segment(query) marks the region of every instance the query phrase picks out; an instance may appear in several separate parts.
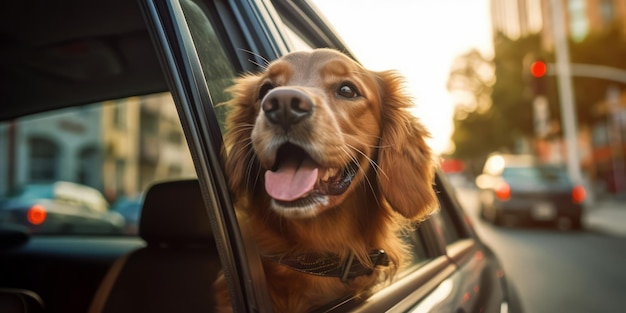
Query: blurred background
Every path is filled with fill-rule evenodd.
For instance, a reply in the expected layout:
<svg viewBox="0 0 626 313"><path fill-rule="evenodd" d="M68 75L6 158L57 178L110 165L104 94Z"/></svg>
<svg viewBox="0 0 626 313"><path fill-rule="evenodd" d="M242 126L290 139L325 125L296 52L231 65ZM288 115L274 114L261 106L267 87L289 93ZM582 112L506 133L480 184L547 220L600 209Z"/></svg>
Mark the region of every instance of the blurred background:
<svg viewBox="0 0 626 313"><path fill-rule="evenodd" d="M396 69L407 78L407 91L416 99L415 113L432 132L431 145L441 158L442 169L456 188L458 197L482 237L503 260L505 268L520 290L522 300L528 312L623 312L621 304L626 285L626 187L626 0L502 0L384 1L347 1L315 0L316 5L341 35L357 58L367 67L374 70Z"/></svg>

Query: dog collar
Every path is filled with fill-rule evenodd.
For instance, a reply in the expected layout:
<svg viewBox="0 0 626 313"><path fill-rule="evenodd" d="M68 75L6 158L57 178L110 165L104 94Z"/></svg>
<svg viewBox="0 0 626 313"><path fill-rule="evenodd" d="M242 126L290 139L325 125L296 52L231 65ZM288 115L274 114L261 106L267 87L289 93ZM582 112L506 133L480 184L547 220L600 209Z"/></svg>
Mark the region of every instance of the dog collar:
<svg viewBox="0 0 626 313"><path fill-rule="evenodd" d="M267 256L264 258L269 260L288 267L297 271L312 275L328 277L337 277L344 283L351 279L359 276L371 274L376 266L380 265L384 266L388 266L390 262L388 257L383 249L371 250L368 255L373 267L367 266L356 260L353 253L350 253L348 257L343 262L338 255L332 255L317 253L307 253L290 256Z"/></svg>

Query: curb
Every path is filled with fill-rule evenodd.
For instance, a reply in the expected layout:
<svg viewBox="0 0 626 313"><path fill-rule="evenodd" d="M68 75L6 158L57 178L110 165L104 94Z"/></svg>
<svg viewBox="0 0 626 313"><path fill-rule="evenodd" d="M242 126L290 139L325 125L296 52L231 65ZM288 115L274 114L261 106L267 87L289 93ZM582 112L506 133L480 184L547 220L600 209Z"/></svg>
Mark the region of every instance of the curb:
<svg viewBox="0 0 626 313"><path fill-rule="evenodd" d="M586 229L592 230L607 234L626 237L626 202L616 201L599 201L591 205L586 206L584 216L583 224Z"/></svg>

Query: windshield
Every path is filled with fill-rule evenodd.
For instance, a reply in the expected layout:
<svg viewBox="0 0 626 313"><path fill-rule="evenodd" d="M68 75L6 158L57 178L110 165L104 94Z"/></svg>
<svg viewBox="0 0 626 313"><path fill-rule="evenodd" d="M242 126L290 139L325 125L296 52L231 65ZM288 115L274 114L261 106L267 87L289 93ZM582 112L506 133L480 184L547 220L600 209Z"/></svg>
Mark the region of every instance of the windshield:
<svg viewBox="0 0 626 313"><path fill-rule="evenodd" d="M556 167L509 167L503 169L502 176L506 181L514 181L527 183L531 184L536 183L540 183L565 184L569 182L568 176L564 168Z"/></svg>
<svg viewBox="0 0 626 313"><path fill-rule="evenodd" d="M23 199L54 199L54 194L53 190L52 185L31 184L25 186L17 192L14 196L9 196L11 197Z"/></svg>
<svg viewBox="0 0 626 313"><path fill-rule="evenodd" d="M137 230L136 224L142 202L142 193L154 182L172 179L195 177L195 171L172 98L168 92L138 97L119 99L42 113L6 122L0 123L0 158L4 174L0 178L0 199L9 200L0 202L0 224L19 224L35 234L85 233L79 229L88 229L90 233L123 234L135 234ZM45 211L45 220L33 223L26 217L33 208ZM91 225L87 228L81 228L80 225Z"/></svg>

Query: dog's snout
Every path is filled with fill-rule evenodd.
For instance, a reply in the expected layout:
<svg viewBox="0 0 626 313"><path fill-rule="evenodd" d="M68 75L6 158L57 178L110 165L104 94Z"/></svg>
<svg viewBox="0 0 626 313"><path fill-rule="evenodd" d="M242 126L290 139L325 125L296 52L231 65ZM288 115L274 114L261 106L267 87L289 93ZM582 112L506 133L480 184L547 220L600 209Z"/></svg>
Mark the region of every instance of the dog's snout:
<svg viewBox="0 0 626 313"><path fill-rule="evenodd" d="M312 114L314 105L312 100L304 93L298 90L292 89L274 89L267 94L262 101L262 108L266 117L271 123L279 125L286 131L293 125L298 123Z"/></svg>

